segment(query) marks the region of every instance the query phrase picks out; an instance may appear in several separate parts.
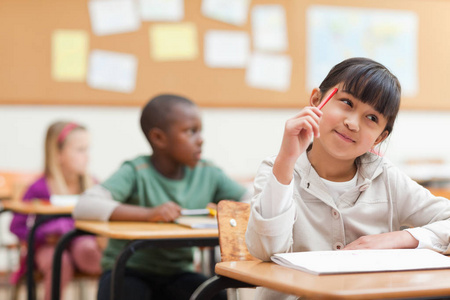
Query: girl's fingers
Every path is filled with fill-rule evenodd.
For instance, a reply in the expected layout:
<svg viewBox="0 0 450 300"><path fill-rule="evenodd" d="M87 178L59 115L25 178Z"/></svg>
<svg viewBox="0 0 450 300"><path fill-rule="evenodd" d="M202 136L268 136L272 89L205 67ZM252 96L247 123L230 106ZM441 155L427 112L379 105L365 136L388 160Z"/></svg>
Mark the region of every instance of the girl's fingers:
<svg viewBox="0 0 450 300"><path fill-rule="evenodd" d="M323 114L323 112L317 108L315 107L306 107L303 109L293 117L291 118L294 119L304 116L308 114L319 119Z"/></svg>
<svg viewBox="0 0 450 300"><path fill-rule="evenodd" d="M304 116L304 117L296 119L290 120L287 122L285 131L290 135L298 135L300 134L302 130L310 131L314 133L316 137L319 133L319 125L315 118L314 118L310 116Z"/></svg>

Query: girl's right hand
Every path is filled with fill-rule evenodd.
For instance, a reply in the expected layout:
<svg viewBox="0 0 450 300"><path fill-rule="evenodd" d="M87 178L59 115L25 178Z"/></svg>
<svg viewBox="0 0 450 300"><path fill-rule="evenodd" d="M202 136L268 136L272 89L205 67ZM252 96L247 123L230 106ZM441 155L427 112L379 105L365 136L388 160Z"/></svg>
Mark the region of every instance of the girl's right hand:
<svg viewBox="0 0 450 300"><path fill-rule="evenodd" d="M281 147L274 164L273 172L278 181L282 184L288 184L292 181L294 167L295 163L300 155L307 149L311 141L312 137L319 137L319 122L323 113L316 107L304 107L296 116L286 121L285 128Z"/></svg>

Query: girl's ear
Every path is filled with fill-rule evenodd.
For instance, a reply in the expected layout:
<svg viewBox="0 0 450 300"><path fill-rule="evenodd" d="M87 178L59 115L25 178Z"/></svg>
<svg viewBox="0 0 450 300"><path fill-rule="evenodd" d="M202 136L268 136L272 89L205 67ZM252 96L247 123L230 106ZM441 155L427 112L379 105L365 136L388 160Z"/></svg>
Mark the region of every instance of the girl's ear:
<svg viewBox="0 0 450 300"><path fill-rule="evenodd" d="M374 146L380 143L385 140L388 136L389 135L389 131L385 130L384 130L375 141Z"/></svg>
<svg viewBox="0 0 450 300"><path fill-rule="evenodd" d="M320 103L321 99L321 93L319 88L314 88L311 94L310 99L310 105L313 106L317 107Z"/></svg>
<svg viewBox="0 0 450 300"><path fill-rule="evenodd" d="M154 146L160 149L162 149L166 147L167 145L167 137L165 132L159 128L153 127L149 132L149 139Z"/></svg>
<svg viewBox="0 0 450 300"><path fill-rule="evenodd" d="M62 151L61 150L57 150L56 153L56 162L59 164L57 165L61 165L63 160L61 152L62 154Z"/></svg>

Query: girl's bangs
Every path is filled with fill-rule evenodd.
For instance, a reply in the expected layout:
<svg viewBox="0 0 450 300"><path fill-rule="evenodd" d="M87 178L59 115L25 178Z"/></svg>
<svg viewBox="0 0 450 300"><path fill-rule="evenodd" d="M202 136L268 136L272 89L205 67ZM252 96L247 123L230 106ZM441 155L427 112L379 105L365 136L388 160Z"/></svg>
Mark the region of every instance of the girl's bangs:
<svg viewBox="0 0 450 300"><path fill-rule="evenodd" d="M343 77L348 79L343 82L343 87L344 91L354 96L364 103L371 105L377 111L387 118L395 116L398 110L400 101L400 87L387 71L381 73L379 69L377 70L366 68L358 68L356 69L350 68L347 69L348 75Z"/></svg>

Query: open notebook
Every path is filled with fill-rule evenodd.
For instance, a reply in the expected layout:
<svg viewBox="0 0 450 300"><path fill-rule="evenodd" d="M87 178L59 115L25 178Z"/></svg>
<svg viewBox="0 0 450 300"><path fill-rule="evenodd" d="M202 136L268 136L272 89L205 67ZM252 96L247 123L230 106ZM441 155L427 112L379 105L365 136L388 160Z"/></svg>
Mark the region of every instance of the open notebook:
<svg viewBox="0 0 450 300"><path fill-rule="evenodd" d="M325 274L353 273L368 272L397 271L429 269L437 269L450 268L450 257L448 257L428 249L388 249L384 250L350 250L328 251L313 251L275 254L270 258L276 263L283 266L307 272L318 275Z"/></svg>

